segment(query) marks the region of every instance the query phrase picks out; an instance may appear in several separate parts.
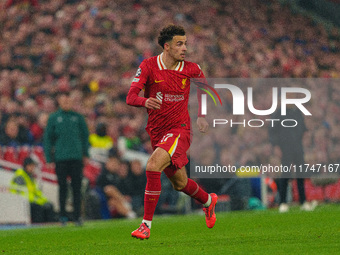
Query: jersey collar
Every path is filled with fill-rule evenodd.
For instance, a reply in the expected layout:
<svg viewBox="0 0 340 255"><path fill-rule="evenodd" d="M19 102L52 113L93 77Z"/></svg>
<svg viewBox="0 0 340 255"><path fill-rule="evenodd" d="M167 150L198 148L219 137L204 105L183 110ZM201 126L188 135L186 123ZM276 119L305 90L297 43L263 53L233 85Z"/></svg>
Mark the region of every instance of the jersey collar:
<svg viewBox="0 0 340 255"><path fill-rule="evenodd" d="M161 52L161 54L157 56L157 63L160 71L161 70L165 70L167 69L162 59L163 52L162 54ZM184 61L181 61L181 63L180 61L174 70L176 71L180 71L181 72L183 70L184 66Z"/></svg>

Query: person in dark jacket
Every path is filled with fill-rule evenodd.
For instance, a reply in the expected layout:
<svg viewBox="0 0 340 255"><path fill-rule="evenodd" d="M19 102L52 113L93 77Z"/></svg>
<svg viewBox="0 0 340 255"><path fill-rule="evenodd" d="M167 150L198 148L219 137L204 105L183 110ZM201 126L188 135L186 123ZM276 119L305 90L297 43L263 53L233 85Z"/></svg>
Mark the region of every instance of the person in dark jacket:
<svg viewBox="0 0 340 255"><path fill-rule="evenodd" d="M142 213L143 209L144 201L144 196L143 191L145 190L146 180L145 174L145 170L142 165L141 161L137 160L133 160L130 164L130 171L128 177L129 181L132 185L129 190L129 196L131 196L131 201L133 209L133 210L139 213Z"/></svg>
<svg viewBox="0 0 340 255"><path fill-rule="evenodd" d="M281 121L284 119L294 119L298 124L294 127L284 127L277 122L274 126L269 128L269 135L270 141L276 150L279 149L281 156L281 162L282 166L290 167L290 165L303 166L305 162L304 159L303 138L304 134L307 130L302 112L296 106L289 105L286 110L286 116L280 116L280 110L274 113L272 119L277 119ZM287 203L287 191L289 179L290 176L284 176L284 173L280 178L276 179L279 195L279 212L286 212L290 209ZM299 201L301 205L301 210L310 211L314 209L315 205L312 203L306 201L304 182L304 178L297 178L297 182L299 198Z"/></svg>
<svg viewBox="0 0 340 255"><path fill-rule="evenodd" d="M69 93L64 92L58 95L57 99L60 109L50 115L44 134L43 140L43 144L46 160L50 167L55 167L56 174L58 179L59 188L60 220L63 225L68 221L66 210L65 208L68 188L67 181L67 177L71 177L71 183L73 194L73 204L74 212L73 219L78 225L82 225L81 214L81 190L83 166L88 161L89 137L89 131L84 117L80 114L72 110L72 102Z"/></svg>

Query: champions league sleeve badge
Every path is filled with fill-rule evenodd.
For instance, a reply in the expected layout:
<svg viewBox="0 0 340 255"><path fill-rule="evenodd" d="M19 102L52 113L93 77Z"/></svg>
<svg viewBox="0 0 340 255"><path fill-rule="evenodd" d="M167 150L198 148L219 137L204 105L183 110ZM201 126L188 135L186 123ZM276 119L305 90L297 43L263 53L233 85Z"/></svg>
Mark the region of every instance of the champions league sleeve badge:
<svg viewBox="0 0 340 255"><path fill-rule="evenodd" d="M140 67L137 69L137 71L135 77L139 77L141 75L142 71Z"/></svg>

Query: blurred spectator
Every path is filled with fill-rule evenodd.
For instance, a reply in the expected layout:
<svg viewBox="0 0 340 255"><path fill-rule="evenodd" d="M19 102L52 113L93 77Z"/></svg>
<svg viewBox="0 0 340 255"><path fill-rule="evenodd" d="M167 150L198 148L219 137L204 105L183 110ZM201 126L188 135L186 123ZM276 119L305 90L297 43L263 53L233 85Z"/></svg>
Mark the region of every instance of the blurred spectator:
<svg viewBox="0 0 340 255"><path fill-rule="evenodd" d="M294 164L297 168L300 166L304 166L305 162L304 157L304 152L302 140L304 135L307 130L305 124L304 117L300 110L290 105L288 105L285 118L296 120L298 124L293 127L284 127L277 125L269 128L269 137L274 148L281 157L281 162L283 166L289 167ZM287 193L289 177L282 172L278 179L276 179L279 195L279 212L283 213L288 212L289 208L287 201ZM306 201L304 179L302 178L297 178L297 182L299 197L299 201L301 206L301 210L310 211L314 210L314 206L310 203ZM272 118L280 120L283 118L279 113L281 109L279 111L275 112Z"/></svg>
<svg viewBox="0 0 340 255"><path fill-rule="evenodd" d="M125 196L128 201L130 202L131 198L130 198L129 194L131 190L134 186L134 184L130 178L128 178L129 176L130 166L129 162L124 160L120 160L120 166L117 170L117 176L119 181L118 182L117 187L121 193Z"/></svg>
<svg viewBox="0 0 340 255"><path fill-rule="evenodd" d="M131 202L133 210L139 215L142 215L143 211L142 208L144 204L144 195L143 193L145 189L146 183L146 179L144 173L145 170L139 160L132 160L130 164L130 170L128 178L133 186L129 188L129 195L131 198Z"/></svg>
<svg viewBox="0 0 340 255"><path fill-rule="evenodd" d="M90 148L89 152L90 156L91 159L98 162L103 164L107 161L110 150L112 150L113 146L113 141L111 137L107 135L107 124L103 122L99 122L96 126L96 132L91 134L90 134L89 138Z"/></svg>
<svg viewBox="0 0 340 255"><path fill-rule="evenodd" d="M144 150L143 145L141 141L140 136L138 136L137 131L136 129L130 126L126 126L125 128L124 126L122 133L124 138L125 144L126 149L131 150L139 151L143 152Z"/></svg>
<svg viewBox="0 0 340 255"><path fill-rule="evenodd" d="M102 205L104 207L108 206L110 216L112 215L111 212L115 210L118 214L124 217L131 218L136 218L136 213L132 209L130 204L121 191L118 187L124 188L123 184L122 173L118 174L122 168L120 160L115 156L111 155L106 162L105 167L100 175L97 180L97 185L98 189L97 190L99 193L103 202Z"/></svg>
<svg viewBox="0 0 340 255"><path fill-rule="evenodd" d="M43 193L39 188L34 178L34 171L36 167L36 163L29 157L24 160L23 169L17 169L12 180L10 189L12 193L19 194L23 196L29 200L31 213L31 217L32 223L55 222L57 219L56 215L54 211L53 206L43 194Z"/></svg>
<svg viewBox="0 0 340 255"><path fill-rule="evenodd" d="M30 130L33 136L34 140L34 144L41 145L42 145L43 134L48 122L49 114L45 112L40 112L38 116L37 121L33 123L30 127Z"/></svg>
<svg viewBox="0 0 340 255"><path fill-rule="evenodd" d="M9 101L5 100L7 101L3 103L6 104L2 107L4 108L2 112L2 118L1 120L3 126L10 118L13 118L18 115L20 108L19 104L17 102L13 101Z"/></svg>
<svg viewBox="0 0 340 255"><path fill-rule="evenodd" d="M15 118L12 118L7 121L3 129L2 131L1 129L1 134L0 139L1 145L6 146L13 146L15 147L21 144L21 143L18 136L19 132L19 126Z"/></svg>
<svg viewBox="0 0 340 255"><path fill-rule="evenodd" d="M33 144L33 137L31 132L30 131L30 122L27 115L23 114L19 114L17 117L17 121L19 126L19 134L18 132L19 140L20 138L22 144L26 144L31 145Z"/></svg>
<svg viewBox="0 0 340 255"><path fill-rule="evenodd" d="M8 8L13 5L22 4L29 4L35 7L38 7L39 5L38 0L7 0L5 6L5 8Z"/></svg>
<svg viewBox="0 0 340 255"><path fill-rule="evenodd" d="M16 117L12 117L8 119L8 120L5 124L3 130L1 130L0 139L0 144L4 146L8 146L17 147L21 145L28 144L30 144L30 135L29 130L26 129L23 125L19 125L19 119Z"/></svg>
<svg viewBox="0 0 340 255"><path fill-rule="evenodd" d="M177 203L180 196L180 193L174 190L173 187L171 183L168 179L164 173L161 177L162 192L159 198L159 199L155 212L155 214L175 214L180 212L179 208L177 207Z"/></svg>

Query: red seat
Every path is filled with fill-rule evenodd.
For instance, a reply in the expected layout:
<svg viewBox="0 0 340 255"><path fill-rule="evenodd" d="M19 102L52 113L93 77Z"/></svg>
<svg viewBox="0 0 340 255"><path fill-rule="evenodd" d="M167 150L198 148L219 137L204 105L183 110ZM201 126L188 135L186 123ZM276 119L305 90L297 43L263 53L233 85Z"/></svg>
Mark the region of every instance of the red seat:
<svg viewBox="0 0 340 255"><path fill-rule="evenodd" d="M322 187L313 185L313 184L310 179L306 179L305 182L305 189L306 197L308 201L317 200L322 201L325 199L323 189ZM296 188L297 190L297 185Z"/></svg>
<svg viewBox="0 0 340 255"><path fill-rule="evenodd" d="M45 165L46 163L46 161L43 148L42 146L34 146L30 149L32 149L32 153L36 155L39 159L42 164Z"/></svg>
<svg viewBox="0 0 340 255"><path fill-rule="evenodd" d="M30 156L30 154L31 150L29 146L22 146L18 148L18 160L19 164L23 164L23 163L25 159L26 158Z"/></svg>
<svg viewBox="0 0 340 255"><path fill-rule="evenodd" d="M57 183L57 178L55 173L55 169L46 165L43 165L42 168L42 172L43 180L54 183Z"/></svg>
<svg viewBox="0 0 340 255"><path fill-rule="evenodd" d="M14 163L19 164L19 162L16 148L14 147L4 147L3 150L4 150L3 153L3 159L10 162Z"/></svg>
<svg viewBox="0 0 340 255"><path fill-rule="evenodd" d="M337 183L333 184L331 184L325 187L325 198L331 201L339 201L340 197L340 179Z"/></svg>
<svg viewBox="0 0 340 255"><path fill-rule="evenodd" d="M89 181L91 187L95 187L96 183L96 180L101 171L101 166L99 163L95 162L90 162L90 163L84 166L84 175Z"/></svg>
<svg viewBox="0 0 340 255"><path fill-rule="evenodd" d="M306 179L305 182L305 189L306 197L307 201L317 200L322 201L327 200L334 201L338 201L340 198L340 179L337 183L328 185L324 187L318 186L313 185L310 179ZM292 185L293 183L293 200L297 202L299 198L298 193L296 180L293 180Z"/></svg>

